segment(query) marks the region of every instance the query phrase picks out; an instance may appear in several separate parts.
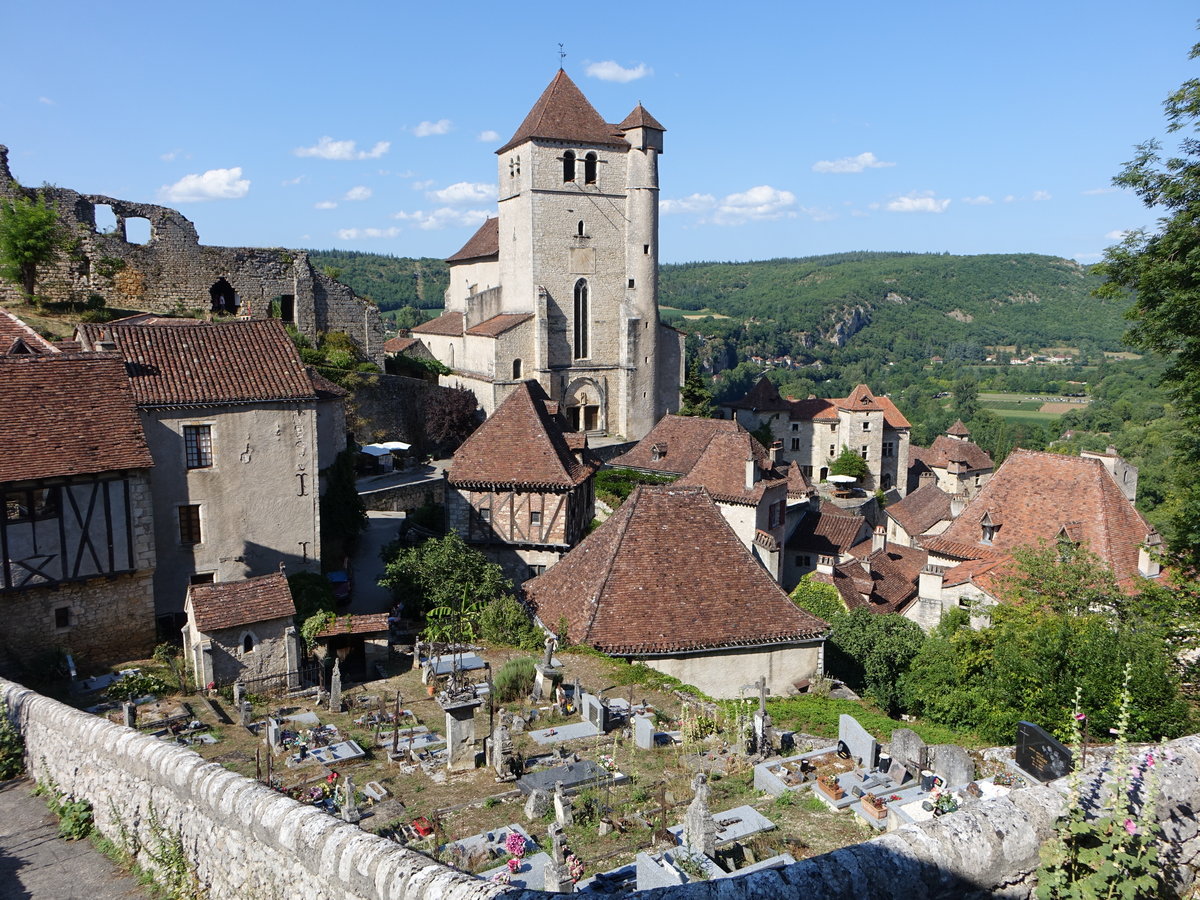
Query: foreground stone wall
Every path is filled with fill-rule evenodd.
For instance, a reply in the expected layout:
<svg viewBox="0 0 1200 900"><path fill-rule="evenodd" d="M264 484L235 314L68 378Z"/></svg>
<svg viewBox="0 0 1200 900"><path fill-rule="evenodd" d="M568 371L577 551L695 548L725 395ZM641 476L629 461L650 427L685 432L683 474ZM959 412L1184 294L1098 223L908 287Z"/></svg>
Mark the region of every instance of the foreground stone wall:
<svg viewBox="0 0 1200 900"><path fill-rule="evenodd" d="M39 781L53 779L60 790L92 802L97 827L114 841L129 847L131 836L140 841L139 862L152 868L155 843L165 834L179 839L200 883L215 898L240 897L377 900L463 900L501 896L517 900L550 900L547 894L504 889L456 871L294 801L186 750L68 707L11 682L0 680L0 695L25 738L27 764ZM1062 810L1065 797L1052 787L1034 786L1013 792L1008 797L974 804L956 813L777 870L644 892L655 900L757 900L777 897L832 898L899 898L1029 897L1040 843L1051 835L1055 818ZM1165 831L1168 864L1185 872L1180 886L1190 885L1200 843L1195 811L1200 808L1200 735L1173 741L1163 764L1157 816Z"/></svg>

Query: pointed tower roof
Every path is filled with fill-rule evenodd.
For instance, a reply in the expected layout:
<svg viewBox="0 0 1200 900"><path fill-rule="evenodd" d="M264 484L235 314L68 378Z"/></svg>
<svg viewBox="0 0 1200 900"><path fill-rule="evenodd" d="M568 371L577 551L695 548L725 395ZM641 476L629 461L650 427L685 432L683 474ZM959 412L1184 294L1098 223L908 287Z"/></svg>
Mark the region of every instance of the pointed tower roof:
<svg viewBox="0 0 1200 900"><path fill-rule="evenodd" d="M620 124L617 128L622 132L637 128L649 128L665 132L665 128L640 103L635 108Z"/></svg>
<svg viewBox="0 0 1200 900"><path fill-rule="evenodd" d="M496 152L502 153L533 138L538 138L623 147L628 144L613 126L605 122L564 70L560 69L509 141Z"/></svg>
<svg viewBox="0 0 1200 900"><path fill-rule="evenodd" d="M946 432L949 436L969 438L970 432L961 419L958 419Z"/></svg>

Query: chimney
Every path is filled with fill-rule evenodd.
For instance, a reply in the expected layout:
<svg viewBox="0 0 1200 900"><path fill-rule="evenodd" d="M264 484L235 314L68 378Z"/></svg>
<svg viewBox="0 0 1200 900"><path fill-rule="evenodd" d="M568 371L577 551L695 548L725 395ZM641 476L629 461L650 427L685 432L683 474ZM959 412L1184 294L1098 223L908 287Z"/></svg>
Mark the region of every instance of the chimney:
<svg viewBox="0 0 1200 900"><path fill-rule="evenodd" d="M1159 559L1159 553L1161 549L1162 541L1157 531L1151 531L1147 536L1145 542L1139 546L1138 563L1138 570L1141 577L1151 578L1158 577L1161 573L1161 565Z"/></svg>
<svg viewBox="0 0 1200 900"><path fill-rule="evenodd" d="M771 445L769 449L771 465L773 466L777 465L778 455L782 448L783 444L781 440L775 440Z"/></svg>
<svg viewBox="0 0 1200 900"><path fill-rule="evenodd" d="M953 495L951 499L951 515L952 519L956 519L963 511L968 503L969 497L964 491Z"/></svg>
<svg viewBox="0 0 1200 900"><path fill-rule="evenodd" d="M872 553L880 551L886 552L887 546L886 528L881 524L875 526L872 535Z"/></svg>
<svg viewBox="0 0 1200 900"><path fill-rule="evenodd" d="M919 485L918 489L923 488L931 484L936 484L936 473L929 471L920 472L919 479Z"/></svg>
<svg viewBox="0 0 1200 900"><path fill-rule="evenodd" d="M833 568L835 561L832 556L824 555L818 555L817 560L817 573L828 575L833 575Z"/></svg>
<svg viewBox="0 0 1200 900"><path fill-rule="evenodd" d="M756 471L757 467L756 462L752 454L749 454L746 460L745 467L745 488L748 492L753 489L756 479Z"/></svg>
<svg viewBox="0 0 1200 900"><path fill-rule="evenodd" d="M870 554L859 561L862 568L868 577L870 577L872 573L872 568L870 558Z"/></svg>
<svg viewBox="0 0 1200 900"><path fill-rule="evenodd" d="M944 578L944 568L928 564L920 570L918 586L918 597L923 600L935 600L940 604Z"/></svg>

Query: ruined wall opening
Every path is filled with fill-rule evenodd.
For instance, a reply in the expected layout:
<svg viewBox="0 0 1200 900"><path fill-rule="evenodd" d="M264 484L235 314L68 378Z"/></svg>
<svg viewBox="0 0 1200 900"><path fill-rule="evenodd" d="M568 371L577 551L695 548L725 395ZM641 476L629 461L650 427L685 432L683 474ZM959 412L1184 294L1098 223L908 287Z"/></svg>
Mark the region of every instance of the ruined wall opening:
<svg viewBox="0 0 1200 900"><path fill-rule="evenodd" d="M105 204L97 204L94 208L95 229L98 234L114 234L118 233L118 224L116 216L111 207Z"/></svg>
<svg viewBox="0 0 1200 900"><path fill-rule="evenodd" d="M149 244L153 235L153 228L149 219L141 217L133 217L125 219L125 239L128 243L144 245Z"/></svg>
<svg viewBox="0 0 1200 900"><path fill-rule="evenodd" d="M294 295L285 295L279 296L278 303L279 317L284 324L294 324L295 320L295 299Z"/></svg>
<svg viewBox="0 0 1200 900"><path fill-rule="evenodd" d="M222 276L210 287L209 291L211 302L211 311L231 313L236 311L239 305L236 292L230 283Z"/></svg>

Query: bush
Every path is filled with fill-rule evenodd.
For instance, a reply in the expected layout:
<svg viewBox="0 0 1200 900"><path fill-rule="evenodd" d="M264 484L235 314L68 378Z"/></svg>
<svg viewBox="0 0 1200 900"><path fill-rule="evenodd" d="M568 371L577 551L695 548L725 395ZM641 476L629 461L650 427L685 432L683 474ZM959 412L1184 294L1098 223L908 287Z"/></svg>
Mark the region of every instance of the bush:
<svg viewBox="0 0 1200 900"><path fill-rule="evenodd" d="M336 610L336 603L331 584L322 574L302 572L287 577L287 581L296 608L295 623L302 626L309 618L322 613L333 615Z"/></svg>
<svg viewBox="0 0 1200 900"><path fill-rule="evenodd" d="M7 780L20 775L24 768L24 747L22 738L20 733L9 718L7 704L0 702L0 780Z"/></svg>
<svg viewBox="0 0 1200 900"><path fill-rule="evenodd" d="M131 700L137 697L149 695L162 695L170 693L171 689L164 680L155 675L147 673L140 673L125 676L111 685L104 694L110 700Z"/></svg>
<svg viewBox="0 0 1200 900"><path fill-rule="evenodd" d="M623 469L606 469L598 471L594 478L594 485L597 498L613 507L619 506L633 491L638 484L668 484L676 480L676 476L663 476Z"/></svg>
<svg viewBox="0 0 1200 900"><path fill-rule="evenodd" d="M480 634L483 639L489 642L519 647L528 650L538 650L543 644L542 633L534 624L525 607L512 596L506 594L495 599L485 607L480 616Z"/></svg>
<svg viewBox="0 0 1200 900"><path fill-rule="evenodd" d="M499 703L507 703L528 696L533 688L536 675L534 658L528 657L518 657L508 661L496 672L493 683L496 699Z"/></svg>

